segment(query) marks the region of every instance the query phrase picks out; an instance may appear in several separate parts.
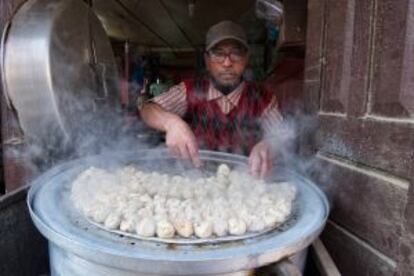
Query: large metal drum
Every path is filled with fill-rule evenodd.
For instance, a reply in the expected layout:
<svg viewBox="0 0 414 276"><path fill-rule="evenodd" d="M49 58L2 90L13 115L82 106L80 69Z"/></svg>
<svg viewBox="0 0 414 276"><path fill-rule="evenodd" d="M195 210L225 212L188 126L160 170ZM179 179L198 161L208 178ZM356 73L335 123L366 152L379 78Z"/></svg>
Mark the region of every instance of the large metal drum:
<svg viewBox="0 0 414 276"><path fill-rule="evenodd" d="M92 138L91 129L98 132L101 127L103 133L109 134L111 123L104 125L100 122L112 121L114 113L119 110L117 69L109 40L98 18L82 0L29 0L23 4L4 31L1 48L1 69L5 94L17 112L20 126L24 133L26 140L34 140L45 145L44 148L62 147L69 143L80 145L87 135Z"/></svg>
<svg viewBox="0 0 414 276"><path fill-rule="evenodd" d="M316 185L304 177L285 169L278 169L276 174L272 176L273 180L287 180L296 184L298 192L293 214L283 227L253 238L231 242L209 243L194 245L166 244L135 239L105 231L88 222L74 207L69 197L72 182L79 173L90 166L112 168L132 164L145 169L173 173L193 173L191 167L170 155L166 150L146 150L106 154L77 160L62 164L47 172L34 181L28 195L27 201L32 219L39 230L49 241L51 270L53 275L101 275L208 275L232 273L262 266L292 255L306 248L320 233L326 221L329 209L326 197ZM213 171L220 163L225 163L232 167L247 169L247 158L237 155L207 151L201 151L201 158L204 163L204 169Z"/></svg>

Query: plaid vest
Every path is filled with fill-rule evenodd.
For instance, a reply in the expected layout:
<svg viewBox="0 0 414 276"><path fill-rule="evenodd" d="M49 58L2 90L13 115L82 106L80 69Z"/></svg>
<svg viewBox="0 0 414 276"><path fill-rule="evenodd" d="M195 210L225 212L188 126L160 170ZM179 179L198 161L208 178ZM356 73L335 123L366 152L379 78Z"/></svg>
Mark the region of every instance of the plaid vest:
<svg viewBox="0 0 414 276"><path fill-rule="evenodd" d="M241 95L237 106L232 109L228 114L224 114L221 110L216 101L206 101L207 93L209 86L209 82L205 80L197 80L193 81L184 81L186 88L188 107L184 119L189 124L197 139L200 149L206 149L248 155L253 147L262 137L262 131L259 120L262 113L271 101L272 97L272 93L263 89L255 84L246 82L245 87Z"/></svg>

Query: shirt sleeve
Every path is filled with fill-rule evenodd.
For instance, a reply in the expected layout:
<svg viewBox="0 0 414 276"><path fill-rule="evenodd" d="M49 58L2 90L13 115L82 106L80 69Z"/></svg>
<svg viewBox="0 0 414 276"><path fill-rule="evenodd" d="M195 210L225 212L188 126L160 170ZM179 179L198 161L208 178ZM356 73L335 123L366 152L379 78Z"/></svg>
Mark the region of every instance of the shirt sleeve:
<svg viewBox="0 0 414 276"><path fill-rule="evenodd" d="M172 87L165 92L157 96L149 101L158 104L167 111L174 113L180 116L184 116L187 110L187 98L186 87L183 81L181 83Z"/></svg>
<svg viewBox="0 0 414 276"><path fill-rule="evenodd" d="M271 134L283 120L283 118L279 110L278 102L276 97L274 94L269 104L265 109L262 114L260 118L261 127L264 132L265 136Z"/></svg>

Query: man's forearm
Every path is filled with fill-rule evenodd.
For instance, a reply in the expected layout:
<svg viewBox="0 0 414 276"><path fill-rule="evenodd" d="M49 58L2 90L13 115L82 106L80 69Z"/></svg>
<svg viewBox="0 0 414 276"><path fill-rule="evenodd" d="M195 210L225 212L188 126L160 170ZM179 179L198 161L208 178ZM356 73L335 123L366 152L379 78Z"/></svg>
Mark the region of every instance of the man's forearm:
<svg viewBox="0 0 414 276"><path fill-rule="evenodd" d="M140 110L140 114L145 123L149 125L151 127L161 131L166 131L169 123L170 122L178 117L176 114L169 112L164 109L159 105L155 103L147 103L143 105L143 106Z"/></svg>

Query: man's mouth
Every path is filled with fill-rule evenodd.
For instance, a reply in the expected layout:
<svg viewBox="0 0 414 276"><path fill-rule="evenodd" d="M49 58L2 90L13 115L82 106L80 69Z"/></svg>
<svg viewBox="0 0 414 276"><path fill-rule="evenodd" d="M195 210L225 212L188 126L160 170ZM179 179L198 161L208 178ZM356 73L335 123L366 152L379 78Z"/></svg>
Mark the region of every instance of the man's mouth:
<svg viewBox="0 0 414 276"><path fill-rule="evenodd" d="M233 79L237 77L237 75L233 73L222 73L219 75L221 78L228 79Z"/></svg>
<svg viewBox="0 0 414 276"><path fill-rule="evenodd" d="M212 79L214 87L219 91L225 95L227 95L233 91L237 87L240 82L240 79L234 74L228 74L229 76L224 77L224 76L220 74L217 79Z"/></svg>

